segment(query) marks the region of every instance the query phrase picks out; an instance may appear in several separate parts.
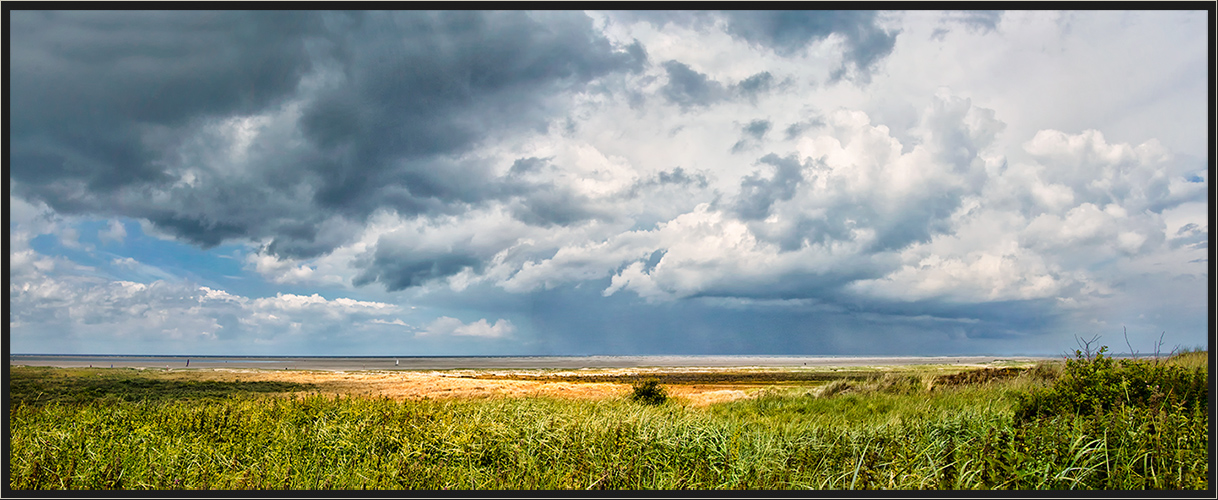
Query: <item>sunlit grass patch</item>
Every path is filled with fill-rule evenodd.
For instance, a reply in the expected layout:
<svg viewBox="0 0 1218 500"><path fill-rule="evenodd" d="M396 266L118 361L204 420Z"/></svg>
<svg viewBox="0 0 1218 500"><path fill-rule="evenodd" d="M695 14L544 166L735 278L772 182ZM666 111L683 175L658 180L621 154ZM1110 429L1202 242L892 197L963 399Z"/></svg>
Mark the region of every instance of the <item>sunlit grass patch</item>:
<svg viewBox="0 0 1218 500"><path fill-rule="evenodd" d="M1169 357L1166 362L1172 365L1192 370L1199 369L1207 369L1209 365L1209 355L1207 350L1199 350L1185 350L1177 353Z"/></svg>

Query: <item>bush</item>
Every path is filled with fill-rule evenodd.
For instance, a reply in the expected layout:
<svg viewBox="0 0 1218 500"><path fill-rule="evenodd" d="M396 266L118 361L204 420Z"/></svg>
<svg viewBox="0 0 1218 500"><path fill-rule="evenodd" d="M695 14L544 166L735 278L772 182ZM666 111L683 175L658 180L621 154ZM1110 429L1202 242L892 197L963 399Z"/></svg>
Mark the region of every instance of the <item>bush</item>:
<svg viewBox="0 0 1218 500"><path fill-rule="evenodd" d="M1062 373L1048 389L1035 390L1020 396L1015 415L1018 420L1024 421L1038 417L1063 414L1092 415L1112 410L1117 407L1140 408L1169 412L1189 410L1208 403L1208 377L1204 368L1191 369L1153 359L1127 359L1117 360L1105 355L1108 348L1104 346L1094 353L1075 350L1075 359L1067 359Z"/></svg>
<svg viewBox="0 0 1218 500"><path fill-rule="evenodd" d="M648 378L633 384L633 392L631 396L631 400L647 404L658 405L667 401L668 397L666 390L660 385L658 380L653 378Z"/></svg>

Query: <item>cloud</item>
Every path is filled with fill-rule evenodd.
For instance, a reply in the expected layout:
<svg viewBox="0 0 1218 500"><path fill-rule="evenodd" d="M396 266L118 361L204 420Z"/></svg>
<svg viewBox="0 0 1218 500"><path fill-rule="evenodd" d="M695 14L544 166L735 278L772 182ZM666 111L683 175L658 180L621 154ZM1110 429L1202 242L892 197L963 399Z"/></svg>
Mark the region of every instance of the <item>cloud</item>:
<svg viewBox="0 0 1218 500"><path fill-rule="evenodd" d="M772 126L770 121L762 119L758 119L751 121L742 127L742 136L740 140L735 143L731 149L731 152L736 153L742 152L747 149L758 146L766 134Z"/></svg>
<svg viewBox="0 0 1218 500"><path fill-rule="evenodd" d="M775 86L775 79L768 70L753 75L735 84L734 88L740 94L751 100L754 100Z"/></svg>
<svg viewBox="0 0 1218 500"><path fill-rule="evenodd" d="M873 125L866 113L842 110L828 115L824 132L802 137L796 147L797 152L781 156L772 152L758 160L774 173L755 172L742 178L734 209L742 219L752 221L749 229L761 239L779 244L785 252L816 242L824 243L852 239L856 230L873 232L872 251L895 250L947 230L946 220L966 195L978 193L984 183L987 165L1002 161L986 152L993 142L994 129L1002 129L987 110L975 108L966 100L948 96L934 102L924 111L922 127L916 132L921 142L904 154L905 147L888 133L888 127Z"/></svg>
<svg viewBox="0 0 1218 500"><path fill-rule="evenodd" d="M660 95L670 102L677 105L683 110L687 111L694 108L710 106L724 101L742 98L754 103L758 98L775 87L774 78L769 72L760 72L738 82L725 85L693 69L687 64L672 59L662 64L667 76L667 82L660 89Z"/></svg>
<svg viewBox="0 0 1218 500"><path fill-rule="evenodd" d="M114 220L110 220L107 230L99 231L98 238L103 242L111 242L121 244L125 239L127 235L125 227L120 221Z"/></svg>
<svg viewBox="0 0 1218 500"><path fill-rule="evenodd" d="M577 91L601 76L641 69L642 46L617 47L593 30L588 16L572 12L210 13L24 12L14 15L13 90L23 97L13 111L13 191L28 199L44 201L58 212L108 214L144 219L172 235L206 247L232 240L269 240L267 251L280 257L309 258L326 253L356 237L356 228L374 211L387 208L406 215L455 213L510 193L488 163L465 155L473 148L529 130L544 129L561 111L555 97Z"/></svg>
<svg viewBox="0 0 1218 500"><path fill-rule="evenodd" d="M21 280L14 280L10 288L10 301L13 307L9 320L22 323L50 323L60 330L50 334L56 337L70 336L79 328L106 325L123 325L116 333L121 337L176 339L180 340L217 339L223 327L215 318L198 314L201 300L205 300L199 288L161 281L145 284L126 281L105 281L94 279L41 275Z"/></svg>
<svg viewBox="0 0 1218 500"><path fill-rule="evenodd" d="M864 342L851 329L886 329L920 337L888 346L976 339L1017 346L1023 336L1110 321L1143 302L1175 317L1200 312L1208 247L1208 171L1205 160L1204 16L1194 13L910 12L639 12L145 13L21 12L13 14L10 233L10 276L20 290L22 339L37 338L31 325L64 317L64 334L80 342L107 324L153 343L171 326L149 316L116 317L135 297L190 319L205 340L236 345L243 334L258 346L317 343L339 351L425 331L388 310L346 305L325 296L385 304L419 300L445 316L513 318L521 341L625 350L664 329L682 331L671 338L726 349L835 349ZM148 255L171 244L148 237L198 245L190 254L231 257L244 268L219 270L181 255ZM416 340L441 352L459 328L488 334L501 327L487 319ZM167 297L204 297L195 281L247 300L204 300L196 311ZM74 299L110 306L60 314ZM753 326L745 311L777 314ZM612 322L638 307L638 320ZM508 312L531 310L527 325Z"/></svg>
<svg viewBox="0 0 1218 500"><path fill-rule="evenodd" d="M733 35L771 48L780 54L787 55L800 51L814 41L821 40L835 34L844 38L846 45L842 66L834 72L835 79L845 75L852 70L863 83L870 79L870 72L879 61L891 53L895 44L896 33L879 27L877 12L872 11L734 11L723 14L727 21L727 31Z"/></svg>
<svg viewBox="0 0 1218 500"><path fill-rule="evenodd" d="M409 221L393 217L384 218L384 231L367 233L359 246L367 249L356 258L354 264L360 270L351 283L357 286L377 282L383 284L387 290L393 291L422 286L432 282L446 280L466 271L476 274L483 272L496 255L517 244L519 240L539 231L512 217L507 210L501 209L490 212L471 212L461 216L452 216L430 221L419 220Z"/></svg>
<svg viewBox="0 0 1218 500"><path fill-rule="evenodd" d="M452 276L467 269L480 273L482 260L472 255L459 253L448 253L414 254L412 259L405 255L389 250L390 246L378 246L378 251L370 271L360 275L355 279L354 284L361 285L377 281L384 283L388 290L393 291L422 285L431 281Z"/></svg>
<svg viewBox="0 0 1218 500"><path fill-rule="evenodd" d="M674 60L665 62L663 66L667 73L668 81L661 90L661 95L671 102L685 108L708 105L727 97L726 90L723 85L694 70L686 64Z"/></svg>
<svg viewBox="0 0 1218 500"><path fill-rule="evenodd" d="M208 12L204 13L20 11L12 19L13 92L21 96L12 107L13 177L48 194L82 184L95 189L167 182L172 178L154 163L156 154L144 146L158 138L158 131L179 126L191 118L223 116L253 112L289 94L310 65L305 45L306 36L321 33L321 19L310 13ZM69 200L50 199L60 209Z"/></svg>
<svg viewBox="0 0 1218 500"><path fill-rule="evenodd" d="M442 316L428 325L424 331L416 334L422 336L467 336L485 338L498 338L507 336L514 332L515 328L509 320L499 319L492 325L484 318L472 323L466 324L460 320L452 317Z"/></svg>
<svg viewBox="0 0 1218 500"><path fill-rule="evenodd" d="M309 296L280 293L273 297L255 299L250 303L255 309L268 310L323 310L335 313L351 313L396 310L396 306L385 303L366 301L360 301L347 298L340 298L328 300L316 293Z"/></svg>
<svg viewBox="0 0 1218 500"><path fill-rule="evenodd" d="M755 172L741 180L741 186L736 205L736 212L745 220L763 219L768 216L772 205L777 201L790 200L794 195L799 183L803 181L803 164L793 155L783 158L772 153L759 159L759 163L772 167L772 173L767 179L759 172Z"/></svg>
<svg viewBox="0 0 1218 500"><path fill-rule="evenodd" d="M301 120L308 137L323 150L316 167L327 181L316 196L322 206L364 202L370 187L399 186L414 203L476 201L481 195L477 181L487 177L474 166L453 165L443 169L418 160L441 154L460 153L490 135L518 128L545 127L549 118L545 112L549 96L577 89L596 77L633 67L636 54L616 49L592 30L590 19L580 13L398 13L363 20L371 28L358 34L372 39L361 39L349 70L339 76L346 84L322 95L305 112ZM404 45L386 45L381 37L394 28L408 34ZM418 213L422 208L399 202L391 205L403 213Z"/></svg>
<svg viewBox="0 0 1218 500"><path fill-rule="evenodd" d="M404 327L408 329L414 329L416 328L400 319L395 319L391 321L383 320L385 319L376 318L369 321L369 323L377 324L392 325Z"/></svg>
<svg viewBox="0 0 1218 500"><path fill-rule="evenodd" d="M985 32L996 30L1001 21L1003 15L1003 11L983 10L973 10L971 11L958 11L946 13L944 18L962 24L971 29L979 30Z"/></svg>
<svg viewBox="0 0 1218 500"><path fill-rule="evenodd" d="M1131 211L1149 210L1156 212L1184 202L1203 199L1205 188L1202 183L1184 182L1180 178L1184 172L1172 163L1171 155L1154 139L1134 147L1127 144L1108 144L1100 131L1088 130L1074 135L1054 130L1043 130L1024 144L1024 148L1040 165L1049 164L1055 168L1045 168L1039 175L1048 183L1064 186L1076 201L1105 205L1116 201Z"/></svg>
<svg viewBox="0 0 1218 500"><path fill-rule="evenodd" d="M983 34L996 31L1003 17L1003 11L985 10L972 10L968 11L949 11L942 14L939 25L932 34L932 39L942 40L950 30L948 24L957 24L965 27L968 32L978 32Z"/></svg>
<svg viewBox="0 0 1218 500"><path fill-rule="evenodd" d="M667 186L677 186L681 187L690 186L700 188L704 188L708 186L709 181L705 173L700 172L690 173L681 167L675 167L669 170L661 170L651 177L640 180L633 185L630 190L629 197L633 198L639 195L640 191L647 188L657 188Z"/></svg>
<svg viewBox="0 0 1218 500"><path fill-rule="evenodd" d="M79 240L79 233L74 227L63 227L58 233L60 244L67 248L78 249L84 248Z"/></svg>
<svg viewBox="0 0 1218 500"><path fill-rule="evenodd" d="M873 124L864 112L841 110L826 115L822 125L802 135L793 153L762 155L753 172L739 178L737 194L643 229L561 247L551 257L526 261L498 284L512 292L530 292L588 280L610 279L604 297L628 290L649 301L715 297L762 298L813 298L835 302L851 295L883 310L887 301L935 301L970 304L1044 300L1054 297L1101 297L1109 289L1090 267L1111 257L1142 255L1161 247L1166 237L1155 216L1125 211L1122 207L1172 207L1195 199L1196 188L1147 175L1173 164L1151 141L1143 146L1109 145L1091 133L1061 135L1047 130L1026 144L1034 163L1010 163L996 146L1005 127L992 111L949 93L939 95L923 110L910 147L890 136L886 126ZM1108 209L1056 188L1059 175L1080 170L1095 172L1079 189L1100 196L1093 183L1103 182ZM1128 185L1122 178L1147 179L1139 189L1108 189ZM1154 181L1177 190L1155 188Z"/></svg>
<svg viewBox="0 0 1218 500"><path fill-rule="evenodd" d="M1208 248L1208 225L1200 226L1196 223L1188 223L1178 229L1175 235L1170 239L1170 243L1173 248L1177 248L1184 246L1196 249L1204 249Z"/></svg>
<svg viewBox="0 0 1218 500"><path fill-rule="evenodd" d="M38 348L40 352L150 354L195 353L230 353L268 350L279 353L301 349L296 343L340 342L350 335L352 323L401 313L401 307L392 304L344 298L327 299L318 295L283 294L253 299L182 280L158 280L146 283L110 279L41 264L49 259L37 259L27 265L19 261L26 257L21 253L11 256L12 273L9 293L11 310L9 319L13 337L25 349ZM146 265L128 258L119 264L138 267Z"/></svg>
<svg viewBox="0 0 1218 500"><path fill-rule="evenodd" d="M973 252L963 256L942 257L934 253L914 264L908 264L878 280L861 280L850 284L849 289L866 295L912 301L930 298L964 302L989 302L1036 299L1053 297L1062 291L1063 281L1048 271L1041 260L1025 250L1014 248L1005 253Z"/></svg>
<svg viewBox="0 0 1218 500"><path fill-rule="evenodd" d="M860 281L851 285L855 291L904 300L917 300L934 297L970 302L1058 297L1064 303L1092 302L1109 297L1122 278L1113 279L1113 267L1120 262L1158 261L1170 247L1163 213L1190 202L1197 193L1167 179L1172 160L1153 140L1136 147L1126 144L1107 144L1095 130L1071 134L1045 129L1023 145L1035 160L1028 164L1015 164L993 174L978 199L969 201L952 216L954 230L936 236L931 241L915 244L902 252L903 266L881 279ZM1197 226L1182 225L1176 234L1187 234Z"/></svg>
<svg viewBox="0 0 1218 500"><path fill-rule="evenodd" d="M613 13L615 18L625 22L645 21L659 28L669 24L707 30L721 20L727 33L746 42L767 48L784 57L797 55L811 44L825 40L834 35L840 38L844 46L841 65L834 71L833 80L851 74L863 82L870 80L870 73L880 61L891 53L898 33L882 27L878 13L873 11L753 11L691 12L645 11Z"/></svg>
<svg viewBox="0 0 1218 500"><path fill-rule="evenodd" d="M290 262L280 260L269 254L251 254L246 255L247 263L252 264L255 271L277 283L298 283L308 281L314 274L314 268L306 265L293 266Z"/></svg>
<svg viewBox="0 0 1218 500"><path fill-rule="evenodd" d="M825 122L820 118L811 118L809 119L800 121L790 124L785 130L785 138L788 140L792 140L798 138L805 130L809 130L824 126Z"/></svg>

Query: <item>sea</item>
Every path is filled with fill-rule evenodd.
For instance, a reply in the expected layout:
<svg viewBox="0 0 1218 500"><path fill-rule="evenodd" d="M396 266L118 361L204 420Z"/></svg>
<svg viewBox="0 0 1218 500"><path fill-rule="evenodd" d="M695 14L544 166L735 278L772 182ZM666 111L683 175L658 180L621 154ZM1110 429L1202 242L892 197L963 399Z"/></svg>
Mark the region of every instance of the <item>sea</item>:
<svg viewBox="0 0 1218 500"><path fill-rule="evenodd" d="M1032 356L857 356L733 355L552 356L239 356L130 355L9 354L9 365L68 367L171 369L236 369L349 371L364 370L443 370L466 369L530 369L740 367L841 367L935 364L983 364L1001 361L1035 361L1048 358Z"/></svg>

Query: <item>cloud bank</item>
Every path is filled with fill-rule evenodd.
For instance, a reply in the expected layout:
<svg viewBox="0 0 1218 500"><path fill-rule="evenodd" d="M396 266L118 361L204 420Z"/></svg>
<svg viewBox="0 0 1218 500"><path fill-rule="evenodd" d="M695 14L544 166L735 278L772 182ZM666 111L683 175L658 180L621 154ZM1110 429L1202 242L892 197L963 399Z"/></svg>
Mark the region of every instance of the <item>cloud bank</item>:
<svg viewBox="0 0 1218 500"><path fill-rule="evenodd" d="M386 339L410 349L450 352L483 340L492 352L644 352L648 337L662 337L660 350L851 352L850 332L882 329L895 350L1023 352L1116 324L1180 331L1182 342L1204 339L1208 253L1208 174L1205 145L1206 34L1204 12L394 12L92 12L14 11L11 18L10 303L15 346L52 346L59 339L85 350L106 344L107 334L138 351L192 338L192 345L308 351L376 349ZM1138 69L1123 91L1096 84Z"/></svg>

